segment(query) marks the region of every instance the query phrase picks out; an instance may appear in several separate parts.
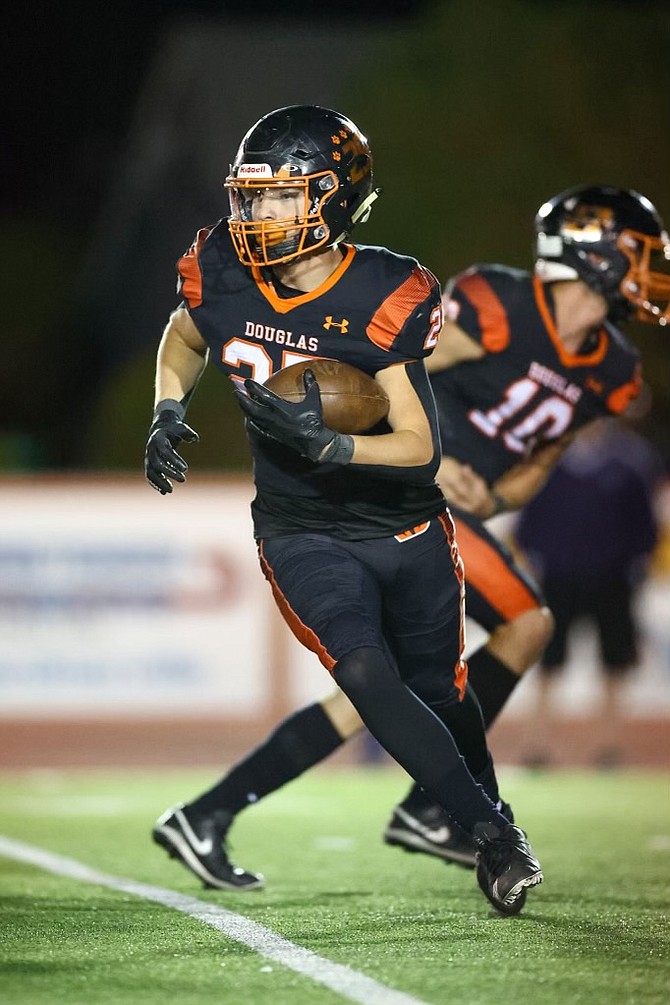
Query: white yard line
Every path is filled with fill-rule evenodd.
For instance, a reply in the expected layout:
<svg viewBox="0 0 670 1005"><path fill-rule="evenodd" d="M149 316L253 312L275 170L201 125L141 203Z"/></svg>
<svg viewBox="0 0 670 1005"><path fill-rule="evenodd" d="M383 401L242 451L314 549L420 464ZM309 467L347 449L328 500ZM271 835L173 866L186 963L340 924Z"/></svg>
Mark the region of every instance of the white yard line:
<svg viewBox="0 0 670 1005"><path fill-rule="evenodd" d="M140 897L176 910L216 929L229 938L254 950L261 955L330 989L344 998L362 1005L429 1005L415 997L389 988L347 966L330 961L283 938L271 930L243 916L211 903L182 895L174 891L99 872L75 860L0 835L0 855L35 866L52 873Z"/></svg>

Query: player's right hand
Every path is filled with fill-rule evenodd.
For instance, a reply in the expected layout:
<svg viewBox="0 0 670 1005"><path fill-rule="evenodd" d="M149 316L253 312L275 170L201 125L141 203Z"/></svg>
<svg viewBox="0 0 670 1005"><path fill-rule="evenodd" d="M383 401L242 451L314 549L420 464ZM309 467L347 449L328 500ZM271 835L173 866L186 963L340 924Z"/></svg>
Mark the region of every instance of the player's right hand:
<svg viewBox="0 0 670 1005"><path fill-rule="evenodd" d="M199 435L172 409L164 409L156 414L150 428L145 451L145 475L150 485L162 494L170 494L173 489L170 479L180 483L184 483L188 465L174 447L180 442L198 443Z"/></svg>
<svg viewBox="0 0 670 1005"><path fill-rule="evenodd" d="M239 404L257 431L292 448L315 463L319 462L326 447L330 445L337 434L324 424L319 386L311 370L306 369L302 377L305 395L301 401L293 402L284 399L265 386L251 379L244 380L246 395L236 389Z"/></svg>

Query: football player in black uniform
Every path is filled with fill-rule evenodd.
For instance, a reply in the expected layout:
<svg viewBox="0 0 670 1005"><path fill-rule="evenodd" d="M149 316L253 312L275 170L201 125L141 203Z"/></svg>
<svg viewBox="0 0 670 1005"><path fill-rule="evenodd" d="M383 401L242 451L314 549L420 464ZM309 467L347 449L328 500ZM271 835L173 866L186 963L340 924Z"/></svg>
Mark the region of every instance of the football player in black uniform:
<svg viewBox="0 0 670 1005"><path fill-rule="evenodd" d="M670 242L653 204L635 192L604 186L583 186L560 194L542 206L535 220L536 241L534 274L500 266L474 266L455 278L445 294L446 318L437 348L426 362L438 404L443 455L438 474L456 524L458 547L465 564L468 613L490 633L487 643L469 658L469 678L481 702L487 726L492 723L524 672L540 658L554 626L537 587L515 563L510 553L486 528L483 522L499 512L520 508L537 493L578 429L601 415L621 414L641 383L638 353L616 325L629 318L665 325L670 319ZM323 759L361 728L361 718L340 691L286 719L263 743L194 804L204 812L216 811L230 824L235 814ZM476 862L473 842L416 786L395 809L384 835L386 842L471 866ZM226 862L218 877L225 882L229 867Z"/></svg>
<svg viewBox="0 0 670 1005"><path fill-rule="evenodd" d="M502 914L519 913L529 888L542 881L542 871L523 832L504 814L480 709L468 683L464 652L464 575L445 498L435 481L440 458L436 411L423 360L434 350L442 324L441 294L435 277L415 260L384 249L350 244L345 240L355 224L366 219L376 197L369 144L355 125L340 113L314 106L292 106L265 115L244 137L226 183L231 199L231 217L199 235L180 265L182 303L169 320L158 351L155 413L146 448L145 469L150 484L164 495L185 478L186 465L175 447L197 437L184 420L185 408L208 359L235 382L253 453L256 491L252 512L260 563L282 614L299 641L316 653L356 712L381 744L460 825L477 846L479 886ZM273 372L294 362L321 356L342 360L376 377L390 399L389 419L371 435L344 435L324 425L318 385L309 369L304 373L305 399L288 404L263 385ZM236 888L257 886L261 878L230 866L222 844L228 817L193 805L170 809L157 824L153 837L210 885Z"/></svg>

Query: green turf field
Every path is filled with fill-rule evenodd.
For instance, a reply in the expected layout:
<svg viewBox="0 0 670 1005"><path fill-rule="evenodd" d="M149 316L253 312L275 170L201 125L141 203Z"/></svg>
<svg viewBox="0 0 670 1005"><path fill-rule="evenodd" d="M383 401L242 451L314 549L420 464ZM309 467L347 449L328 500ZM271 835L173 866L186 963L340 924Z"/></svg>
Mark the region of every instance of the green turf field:
<svg viewBox="0 0 670 1005"><path fill-rule="evenodd" d="M203 1005L329 1005L354 1000L376 1005L501 1005L525 1003L544 1005L649 1005L670 1002L670 776L657 773L568 774L500 772L503 790L530 836L545 870L545 884L530 893L524 914L511 920L496 915L477 889L472 872L384 846L379 837L394 802L404 794L404 776L398 769L386 768L318 769L240 816L232 835L233 856L241 865L265 872L268 888L239 895L209 892L148 839L153 818L174 802L191 797L215 778L213 772L38 772L0 777L0 835L72 859L110 877L130 879L180 895L179 910L124 890L76 880L0 855L0 1000L6 1005ZM316 955L318 974L330 975L325 983L262 953L220 931L182 911L189 898L228 909L233 926L243 925L241 915Z"/></svg>

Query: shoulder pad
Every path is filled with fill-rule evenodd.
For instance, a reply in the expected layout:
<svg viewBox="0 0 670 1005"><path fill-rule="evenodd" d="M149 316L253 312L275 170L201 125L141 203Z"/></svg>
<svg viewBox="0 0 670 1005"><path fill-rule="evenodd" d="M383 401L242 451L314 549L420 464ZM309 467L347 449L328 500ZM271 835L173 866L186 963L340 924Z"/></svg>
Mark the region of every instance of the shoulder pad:
<svg viewBox="0 0 670 1005"><path fill-rule="evenodd" d="M226 220L221 220L215 225L199 230L194 241L188 251L178 260L178 292L184 299L190 309L199 307L208 292L235 292L249 279L246 268L239 262L230 238Z"/></svg>

